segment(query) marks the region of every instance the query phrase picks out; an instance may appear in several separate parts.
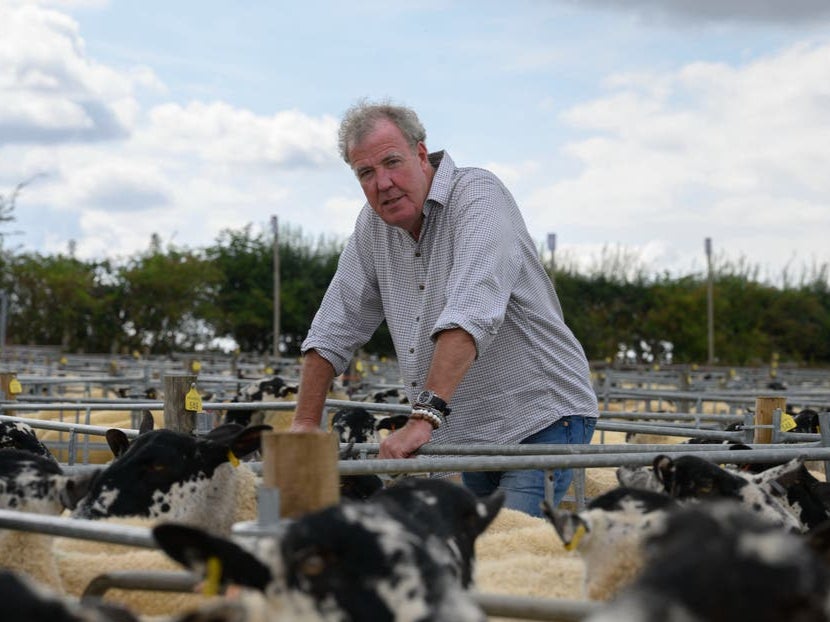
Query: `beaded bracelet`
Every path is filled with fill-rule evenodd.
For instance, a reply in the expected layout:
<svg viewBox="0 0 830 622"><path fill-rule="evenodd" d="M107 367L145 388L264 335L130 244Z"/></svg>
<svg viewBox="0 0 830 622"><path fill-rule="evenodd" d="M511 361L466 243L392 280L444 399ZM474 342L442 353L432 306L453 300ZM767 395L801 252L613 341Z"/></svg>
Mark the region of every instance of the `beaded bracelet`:
<svg viewBox="0 0 830 622"><path fill-rule="evenodd" d="M410 416L411 419L417 419L424 420L430 423L434 429L438 429L443 421L437 411L423 407L412 408Z"/></svg>

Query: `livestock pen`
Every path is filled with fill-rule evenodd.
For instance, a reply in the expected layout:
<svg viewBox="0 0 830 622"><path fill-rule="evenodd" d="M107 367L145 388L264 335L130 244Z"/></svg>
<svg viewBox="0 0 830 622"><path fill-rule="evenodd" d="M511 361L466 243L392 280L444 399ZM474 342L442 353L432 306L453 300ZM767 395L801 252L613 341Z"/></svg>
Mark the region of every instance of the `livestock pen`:
<svg viewBox="0 0 830 622"><path fill-rule="evenodd" d="M658 454L696 453L716 462L734 460L734 454L715 445L644 444L634 445L612 441L627 433L645 433L682 438L700 437L746 442L755 450L740 457L747 462L766 462L800 456L823 461L830 459L830 444L825 433L830 430L823 412L819 434L794 434L781 430L782 409L773 410L770 422L756 423L754 411L757 399L770 393L763 388L728 391L718 386L692 391L669 387L666 378L660 378L659 388L625 387L619 379L607 384L608 392L601 395L603 407L594 444L584 447L424 446L412 460L376 460L377 444L360 444L353 446L362 459L338 461L338 472L342 475L415 473L456 473L462 471L574 467L583 475L577 479L569 501L581 507L594 492L585 490L586 474L625 465L648 465ZM49 385L57 395L21 394L0 404L0 409L17 413L11 418L26 421L38 429L62 432L64 438L53 442L52 448L67 453L63 461L66 471L94 468L89 459L97 451L105 451L106 443L93 441L113 426L96 421L96 413L117 410L123 414L124 423L118 426L131 438L137 435L139 413L145 409L158 413L165 408L164 400L111 399L81 395L66 401L67 391L54 390L71 382L87 383L91 394L97 378L92 376L83 380L65 378ZM493 618L579 620L592 610L592 604L579 598L546 598L502 593L486 588L475 596L486 612ZM182 572L175 575L127 572L103 576L89 587L90 593L101 594L112 588L179 590L191 588L194 578ZM25 529L101 541L121 535L95 537L95 532L106 533L110 525L94 525L86 534L81 521L24 516L6 511L0 513L0 526L11 529ZM290 411L296 406L293 402L230 403L221 401L204 401L201 412L192 413L195 433L205 432L215 424L220 410L251 408ZM820 384L820 378L804 389L792 388L782 393L797 404L819 406L830 403L830 390ZM359 403L373 412L408 412L407 405ZM768 444L753 443L756 429L769 428L774 439ZM347 400L327 400L326 408L333 409L356 404ZM673 404L671 412L655 412L647 403ZM216 385L238 386L239 378L219 378ZM742 423L742 431L732 432L722 429L724 423ZM684 402L695 405L685 412L676 406ZM21 383L25 386L35 383L21 374ZM250 467L261 473L261 463L253 462ZM58 414L57 420L42 416L46 413ZM132 541L119 543L140 546ZM640 382L631 376L633 386Z"/></svg>

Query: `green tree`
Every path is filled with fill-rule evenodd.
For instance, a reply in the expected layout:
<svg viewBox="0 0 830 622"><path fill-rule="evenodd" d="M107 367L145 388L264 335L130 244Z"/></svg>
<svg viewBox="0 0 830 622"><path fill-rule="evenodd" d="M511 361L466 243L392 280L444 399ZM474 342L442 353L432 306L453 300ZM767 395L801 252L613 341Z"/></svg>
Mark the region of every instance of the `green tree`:
<svg viewBox="0 0 830 622"><path fill-rule="evenodd" d="M79 349L88 345L90 335L94 328L93 318L97 316L105 302L96 297L95 266L64 255L44 256L37 254L24 254L13 258L11 268L13 275L10 285L10 307L9 338L19 343L60 345L65 349Z"/></svg>
<svg viewBox="0 0 830 622"><path fill-rule="evenodd" d="M200 253L172 248L162 253L156 244L147 252L131 259L117 271L123 292L118 315L126 343L133 348L149 347L152 352L165 353L190 350L198 344L208 343L216 334L215 328L204 320L215 297L221 274L213 264Z"/></svg>

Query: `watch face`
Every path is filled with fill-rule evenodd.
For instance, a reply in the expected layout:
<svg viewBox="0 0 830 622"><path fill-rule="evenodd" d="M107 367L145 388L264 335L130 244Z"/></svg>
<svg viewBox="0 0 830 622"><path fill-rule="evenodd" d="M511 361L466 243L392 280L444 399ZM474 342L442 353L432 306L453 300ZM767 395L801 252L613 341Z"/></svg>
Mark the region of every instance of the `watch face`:
<svg viewBox="0 0 830 622"><path fill-rule="evenodd" d="M423 390L417 397L416 401L420 403L429 404L434 394L431 391Z"/></svg>
<svg viewBox="0 0 830 622"><path fill-rule="evenodd" d="M442 412L446 413L446 402L432 391L428 390L424 390L417 396L416 403L430 406Z"/></svg>

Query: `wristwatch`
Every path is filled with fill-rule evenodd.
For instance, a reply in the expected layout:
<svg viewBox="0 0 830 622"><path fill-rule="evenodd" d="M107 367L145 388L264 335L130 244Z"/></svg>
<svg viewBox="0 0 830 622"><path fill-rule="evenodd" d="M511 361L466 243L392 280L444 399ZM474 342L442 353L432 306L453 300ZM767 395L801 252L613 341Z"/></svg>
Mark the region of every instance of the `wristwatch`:
<svg viewBox="0 0 830 622"><path fill-rule="evenodd" d="M450 414L451 410L447 405L446 401L441 398L434 392L430 390L423 390L418 395L415 401L415 406L425 406L436 410L443 414L447 418Z"/></svg>

